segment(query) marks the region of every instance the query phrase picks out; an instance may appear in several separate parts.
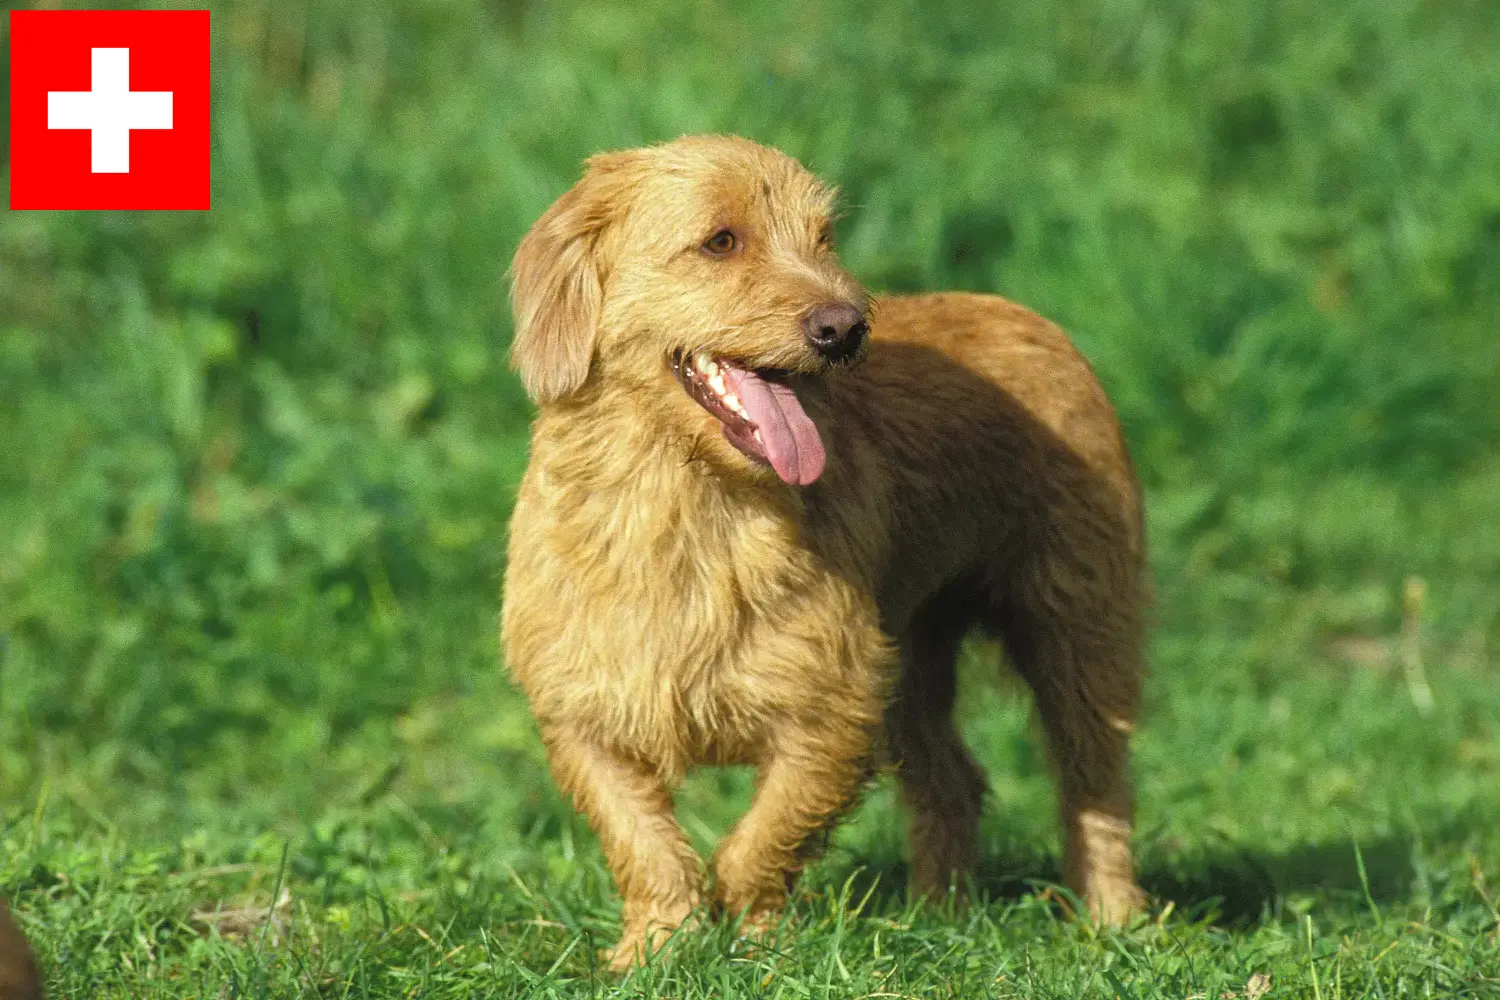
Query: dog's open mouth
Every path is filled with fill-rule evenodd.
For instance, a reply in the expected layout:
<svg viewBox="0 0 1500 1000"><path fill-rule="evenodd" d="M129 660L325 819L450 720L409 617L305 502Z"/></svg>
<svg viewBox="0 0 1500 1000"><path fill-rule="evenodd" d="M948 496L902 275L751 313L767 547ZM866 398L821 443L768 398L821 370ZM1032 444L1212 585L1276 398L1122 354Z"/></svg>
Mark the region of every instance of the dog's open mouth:
<svg viewBox="0 0 1500 1000"><path fill-rule="evenodd" d="M721 423L725 439L753 460L769 464L785 483L802 486L813 483L824 470L826 454L818 430L785 380L786 372L770 369L751 369L703 352L692 354L679 350L670 356L672 370L690 396Z"/></svg>

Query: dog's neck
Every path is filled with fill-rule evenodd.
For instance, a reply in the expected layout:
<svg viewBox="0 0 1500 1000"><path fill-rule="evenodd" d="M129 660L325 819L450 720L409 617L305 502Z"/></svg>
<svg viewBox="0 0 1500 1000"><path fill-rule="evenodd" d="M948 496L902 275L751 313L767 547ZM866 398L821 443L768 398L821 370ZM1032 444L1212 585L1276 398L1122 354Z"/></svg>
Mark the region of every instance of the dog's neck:
<svg viewBox="0 0 1500 1000"><path fill-rule="evenodd" d="M656 504L674 495L700 503L704 492L717 494L720 502L796 517L802 508L796 492L768 475L757 475L743 467L741 459L722 438L719 425L668 378L659 385L603 388L595 383L543 408L533 428L533 457L553 485L593 495L647 494L657 496ZM658 397L652 405L641 406L642 394Z"/></svg>

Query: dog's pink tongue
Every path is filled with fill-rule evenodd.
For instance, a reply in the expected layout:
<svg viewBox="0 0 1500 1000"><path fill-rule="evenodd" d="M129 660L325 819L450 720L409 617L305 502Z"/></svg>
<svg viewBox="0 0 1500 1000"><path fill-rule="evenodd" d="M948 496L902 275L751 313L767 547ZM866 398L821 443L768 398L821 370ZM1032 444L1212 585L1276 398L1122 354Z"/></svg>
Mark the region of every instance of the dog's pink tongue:
<svg viewBox="0 0 1500 1000"><path fill-rule="evenodd" d="M789 484L804 486L813 483L823 471L826 457L824 447L817 429L789 387L762 379L750 371L730 367L728 371L730 385L760 432L764 455L782 480Z"/></svg>

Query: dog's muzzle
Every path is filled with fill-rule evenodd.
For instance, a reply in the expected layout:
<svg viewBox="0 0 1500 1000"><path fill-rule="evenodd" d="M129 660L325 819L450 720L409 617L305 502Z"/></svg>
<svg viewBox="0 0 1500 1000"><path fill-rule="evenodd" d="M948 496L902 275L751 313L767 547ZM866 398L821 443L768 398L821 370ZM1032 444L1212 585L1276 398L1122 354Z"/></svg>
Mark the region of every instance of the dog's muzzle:
<svg viewBox="0 0 1500 1000"><path fill-rule="evenodd" d="M836 362L849 360L858 352L869 332L868 323L863 313L851 304L839 302L816 305L803 317L803 331L806 341L823 358Z"/></svg>

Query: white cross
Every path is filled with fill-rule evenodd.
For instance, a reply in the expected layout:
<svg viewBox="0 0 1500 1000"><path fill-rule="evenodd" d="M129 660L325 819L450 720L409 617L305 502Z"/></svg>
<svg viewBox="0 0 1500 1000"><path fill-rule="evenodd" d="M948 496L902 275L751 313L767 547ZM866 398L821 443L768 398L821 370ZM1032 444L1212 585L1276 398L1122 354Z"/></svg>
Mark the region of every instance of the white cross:
<svg viewBox="0 0 1500 1000"><path fill-rule="evenodd" d="M173 125L173 93L169 91L155 92L132 92L129 88L129 48L92 48L92 91L48 93L48 129L86 129L91 131L91 172L96 173L129 173L129 134L132 129L171 129Z"/></svg>

